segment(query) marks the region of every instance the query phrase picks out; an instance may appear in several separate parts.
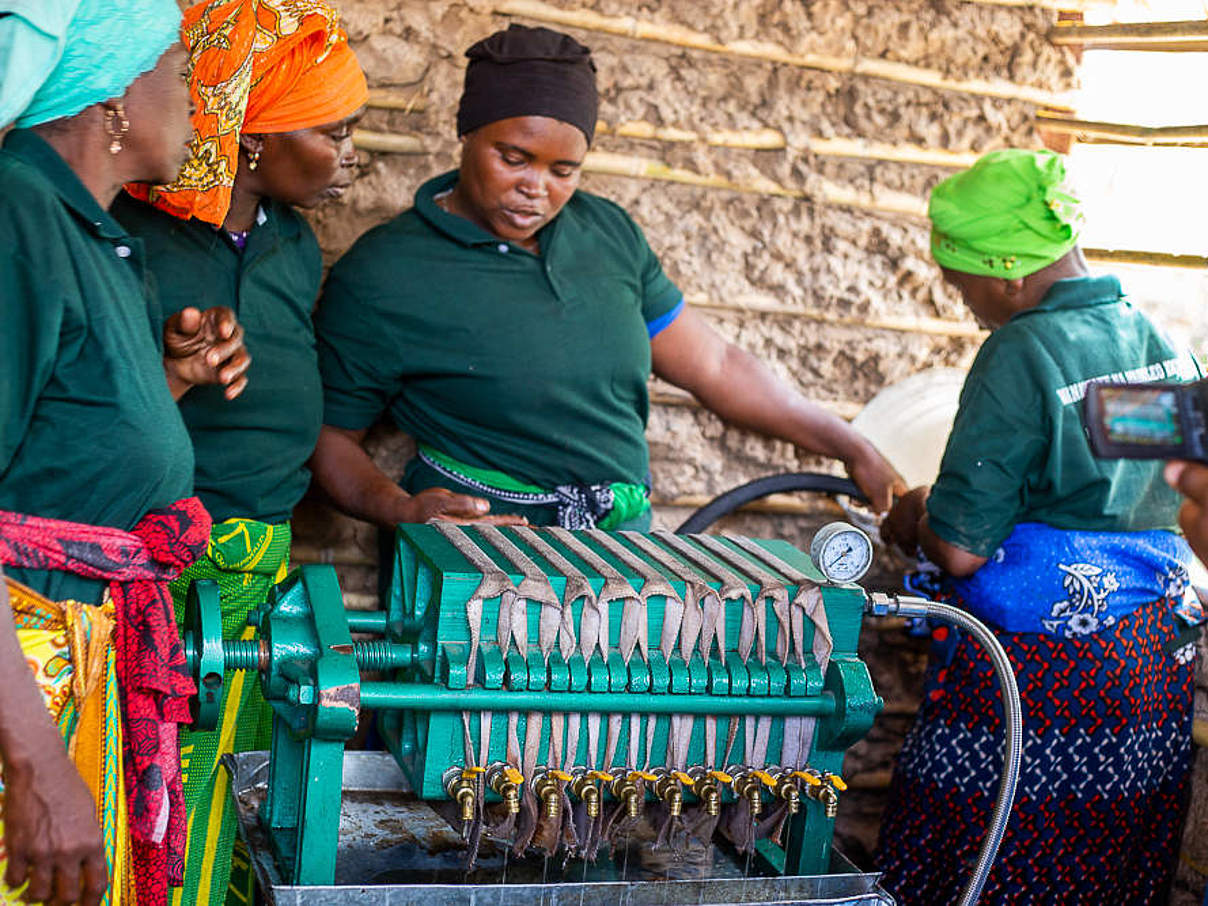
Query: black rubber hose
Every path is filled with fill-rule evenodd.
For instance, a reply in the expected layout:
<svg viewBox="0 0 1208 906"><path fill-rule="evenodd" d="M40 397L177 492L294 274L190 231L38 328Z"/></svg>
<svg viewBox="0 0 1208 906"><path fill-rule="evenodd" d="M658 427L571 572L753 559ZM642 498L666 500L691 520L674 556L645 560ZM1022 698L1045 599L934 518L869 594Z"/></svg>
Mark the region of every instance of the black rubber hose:
<svg viewBox="0 0 1208 906"><path fill-rule="evenodd" d="M798 472L777 474L760 478L734 488L718 496L693 513L675 531L679 534L692 534L704 531L719 519L746 504L774 493L804 491L848 496L859 502L867 502L866 498L850 479L820 473Z"/></svg>

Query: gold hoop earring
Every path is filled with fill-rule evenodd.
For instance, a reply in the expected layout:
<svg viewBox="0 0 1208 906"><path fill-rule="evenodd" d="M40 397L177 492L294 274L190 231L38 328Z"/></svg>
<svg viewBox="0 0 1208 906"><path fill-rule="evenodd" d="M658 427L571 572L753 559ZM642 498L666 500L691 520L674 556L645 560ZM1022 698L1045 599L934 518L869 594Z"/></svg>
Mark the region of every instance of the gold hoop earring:
<svg viewBox="0 0 1208 906"><path fill-rule="evenodd" d="M259 151L248 152L249 169L253 171L258 169L261 152Z"/></svg>
<svg viewBox="0 0 1208 906"><path fill-rule="evenodd" d="M105 128L111 139L108 150L111 155L116 155L122 151L122 140L129 131L130 124L125 112L122 102L117 102L114 107L105 108Z"/></svg>

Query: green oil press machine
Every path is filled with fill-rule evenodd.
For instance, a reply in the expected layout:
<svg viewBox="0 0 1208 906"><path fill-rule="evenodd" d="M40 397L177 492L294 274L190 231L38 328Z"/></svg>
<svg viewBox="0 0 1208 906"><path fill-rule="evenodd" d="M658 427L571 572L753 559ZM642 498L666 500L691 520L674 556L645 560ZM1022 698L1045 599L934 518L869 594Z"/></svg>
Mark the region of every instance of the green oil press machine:
<svg viewBox="0 0 1208 906"><path fill-rule="evenodd" d="M344 891L339 902L402 903L424 895L436 902L878 902L873 878L840 867L832 850L833 825L845 786L840 774L845 750L865 735L882 704L856 651L867 596L856 582L872 561L871 545L861 531L837 522L819 532L808 555L785 542L739 537L434 524L398 528L390 590L379 611L346 611L333 568L312 564L295 570L254 617L256 640L222 640L217 586L198 581L191 592L183 638L198 688L197 726L214 726L231 670L255 671L275 717L271 752L255 793L247 755L232 761L244 833L275 903L336 903L319 892ZM389 755L344 751L366 709L377 714L376 731ZM359 831L348 810L353 799L373 811L369 860L346 852ZM391 777L357 785L366 765ZM381 817L391 803L402 810L394 823Z"/></svg>

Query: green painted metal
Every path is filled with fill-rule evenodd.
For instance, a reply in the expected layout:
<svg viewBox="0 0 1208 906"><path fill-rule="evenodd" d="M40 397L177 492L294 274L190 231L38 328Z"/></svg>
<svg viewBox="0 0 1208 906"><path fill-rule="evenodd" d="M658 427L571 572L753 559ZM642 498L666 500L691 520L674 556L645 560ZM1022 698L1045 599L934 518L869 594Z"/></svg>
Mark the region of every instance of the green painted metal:
<svg viewBox="0 0 1208 906"><path fill-rule="evenodd" d="M478 713L490 713L487 762L506 759L509 717L523 740L531 721L542 721L539 765L548 762L549 713L566 712L635 715L620 722L615 761L624 761L633 731L642 752L652 736L653 769L667 750L672 715L694 715L686 764L719 769L747 764L746 739L754 721L771 719L764 768L778 765L787 718L817 718L808 765L819 772L840 773L845 749L865 734L882 705L856 652L865 600L860 588L827 586L806 555L783 541L759 541L764 548L820 584L834 650L825 673L807 652L804 665L775 658L778 618L754 578L747 585L766 612L765 646L742 658L738 650L743 604L731 601L724 609L726 648L684 660L677 649L667 658L658 647L666 601L656 594L647 598L648 660L637 649L627 662L616 649L623 609L618 601L609 611L611 652L543 654L537 645L539 606L526 607L529 648L502 650L496 642L500 599L484 600L479 646L472 660L467 605L483 576L434 526L399 527L392 588L380 613L345 612L333 569L310 565L294 572L255 616L261 639L214 646L212 620L206 608L195 608L186 647L195 676L212 666L260 670L262 687L275 712L271 773L262 819L281 867L294 884L331 884L339 820L342 753L362 707L377 709L383 737L420 798L446 799L442 774L477 758L483 743ZM760 857L786 874L820 874L828 869L833 823L820 802L805 797L784 836L786 847L760 842ZM607 770L625 766L603 763L608 721L580 721L577 767ZM560 600L567 580L509 528L504 535L542 569ZM582 535L581 540L640 592L644 579L610 550ZM524 577L472 526L463 531L516 585ZM570 549L545 536L598 592L605 581ZM705 730L710 716L716 719L717 749L733 734L733 747L706 766ZM362 669L387 674L384 679L361 683ZM383 638L352 642L351 631L372 633ZM620 534L612 536L641 558L640 548ZM584 601L573 604L572 622L579 627ZM600 726L597 745L588 745L592 722ZM680 596L683 582L661 570ZM210 592L199 586L197 599L212 604ZM723 786L723 801L733 801L733 791ZM589 750L599 753L595 764L586 763ZM798 589L784 576L791 597Z"/></svg>
<svg viewBox="0 0 1208 906"><path fill-rule="evenodd" d="M482 711L554 712L721 715L753 715L830 717L837 712L836 702L829 692L814 698L767 697L763 698L733 697L709 694L689 694L678 696L658 696L628 692L571 692L470 689L450 690L427 684L390 682L364 682L361 686L362 706L369 709L412 710L439 712Z"/></svg>
<svg viewBox="0 0 1208 906"><path fill-rule="evenodd" d="M219 584L212 580L198 580L190 587L186 600L186 624L189 628L183 637L187 663L194 676L198 694L190 703L192 726L198 730L207 731L216 728L220 716L224 682L224 659L222 641L221 608Z"/></svg>
<svg viewBox="0 0 1208 906"><path fill-rule="evenodd" d="M295 572L270 596L270 609L259 624L269 652L267 669L261 675L262 688L275 713L268 793L260 814L280 865L293 884L330 884L334 875L341 801L343 746L356 730L360 706L360 677L336 576L329 566L305 566Z"/></svg>

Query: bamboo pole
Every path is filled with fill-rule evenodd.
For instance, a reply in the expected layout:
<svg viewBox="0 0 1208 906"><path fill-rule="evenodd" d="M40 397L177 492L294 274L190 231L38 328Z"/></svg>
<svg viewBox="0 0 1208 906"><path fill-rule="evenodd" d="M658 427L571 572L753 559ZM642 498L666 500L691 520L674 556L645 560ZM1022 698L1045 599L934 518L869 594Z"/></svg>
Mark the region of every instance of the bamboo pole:
<svg viewBox="0 0 1208 906"><path fill-rule="evenodd" d="M856 208L879 214L926 218L926 201L906 193L881 189L863 190L823 180L816 180L820 190L815 194L782 186L774 181L763 177L737 182L684 169L641 157L596 151L587 153L583 170L600 174L664 181L706 188L797 199L809 202ZM1148 251L1084 248L1087 259L1103 262L1189 269L1208 269L1208 257L1172 254ZM418 154L428 153L421 138L414 135L387 133L359 129L354 132L354 144L360 149L380 152ZM917 323L924 332L939 332L952 336L965 336L967 328L942 328L942 319L923 319ZM867 326L894 330L905 329L892 318L875 321L863 321L852 326Z"/></svg>
<svg viewBox="0 0 1208 906"><path fill-rule="evenodd" d="M964 1L985 5L991 5L1015 7L1033 7L1058 11L1064 11L1083 12L1093 10L1114 8L1117 4L1116 0L966 0Z"/></svg>
<svg viewBox="0 0 1208 906"><path fill-rule="evenodd" d="M1143 50L1178 46L1201 50L1208 48L1208 21L1204 20L1189 21L1155 22L1104 25L1058 24L1049 33L1050 41L1057 46L1108 47L1122 49Z"/></svg>
<svg viewBox="0 0 1208 906"><path fill-rule="evenodd" d="M599 174L670 182L700 187L797 199L871 211L877 213L924 217L927 203L918 197L893 190L875 188L865 190L820 179L814 181L818 188L816 193L785 187L766 177L757 177L742 181L732 181L720 176L703 174L647 158L593 150L587 154L583 166L584 171Z"/></svg>
<svg viewBox="0 0 1208 906"><path fill-rule="evenodd" d="M1208 147L1208 125L1153 127L1119 123L1111 123L1082 120L1041 111L1037 113L1036 123L1038 128L1056 133L1072 135L1080 141L1098 141L1116 144L1153 146L1188 147Z"/></svg>
<svg viewBox="0 0 1208 906"><path fill-rule="evenodd" d="M1083 248L1086 259L1096 262L1197 270L1208 270L1208 257L1133 250L1117 250L1094 248Z"/></svg>
<svg viewBox="0 0 1208 906"><path fill-rule="evenodd" d="M357 128L353 134L354 146L362 150L392 153L415 154L423 154L428 152L424 144L422 138L416 135L373 131Z"/></svg>
<svg viewBox="0 0 1208 906"><path fill-rule="evenodd" d="M685 300L695 308L731 313L745 313L764 314L809 320L835 326L927 334L945 337L983 339L986 332L973 323L931 317L889 316L854 317L837 315L812 309L791 308L773 303L754 300L737 304L713 301L698 297L690 296Z"/></svg>
<svg viewBox="0 0 1208 906"><path fill-rule="evenodd" d="M823 71L882 79L936 89L1026 102L1044 106L1068 107L1069 101L1065 95L1000 79L951 79L940 71L878 58L846 57L813 53L794 53L773 42L745 40L722 43L709 34L684 26L645 21L631 16L608 16L584 9L563 9L540 0L497 0L493 12L502 15L524 17L542 22L749 59Z"/></svg>
<svg viewBox="0 0 1208 906"><path fill-rule="evenodd" d="M407 113L422 112L427 109L428 100L420 88L412 91L401 91L385 88L370 89L367 105L372 108L382 109L399 110Z"/></svg>
<svg viewBox="0 0 1208 906"><path fill-rule="evenodd" d="M981 156L975 152L956 152L913 145L897 145L843 137L809 137L803 145L790 145L781 130L770 128L700 132L673 127L658 126L643 120L622 122L614 126L599 120L596 129L597 134L633 139L652 140L669 143L699 143L711 146L753 150L788 150L813 153L819 155L881 160L895 162L957 168L969 167Z"/></svg>

